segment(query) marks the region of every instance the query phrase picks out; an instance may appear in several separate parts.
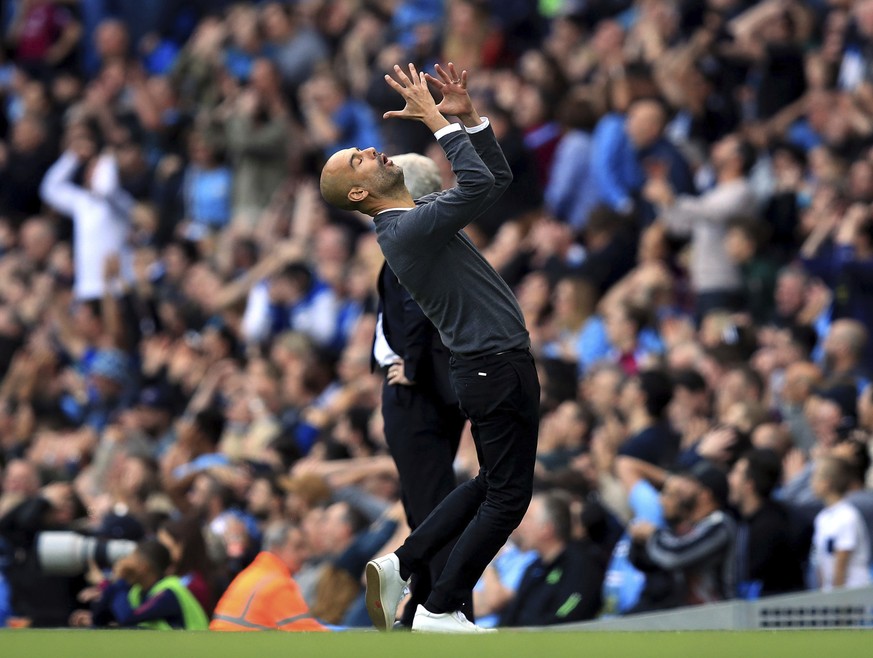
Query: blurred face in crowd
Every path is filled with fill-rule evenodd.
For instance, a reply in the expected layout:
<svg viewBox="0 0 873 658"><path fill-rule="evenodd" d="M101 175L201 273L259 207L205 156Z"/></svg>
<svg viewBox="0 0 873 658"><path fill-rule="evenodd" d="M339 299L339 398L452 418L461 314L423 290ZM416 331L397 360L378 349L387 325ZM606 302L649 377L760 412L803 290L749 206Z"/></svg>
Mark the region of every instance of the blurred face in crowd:
<svg viewBox="0 0 873 658"><path fill-rule="evenodd" d="M273 509L274 497L272 488L269 481L264 478L259 478L252 483L247 494L247 510L259 519L265 519L269 516Z"/></svg>
<svg viewBox="0 0 873 658"><path fill-rule="evenodd" d="M305 534L299 528L292 528L288 533L285 544L279 548L275 552L278 557L288 568L292 575L296 574L308 558L310 553Z"/></svg>
<svg viewBox="0 0 873 658"><path fill-rule="evenodd" d="M535 271L528 274L523 279L518 292L519 303L522 309L526 313L539 313L548 306L550 299L551 293L548 276L542 272Z"/></svg>
<svg viewBox="0 0 873 658"><path fill-rule="evenodd" d="M626 417L634 413L644 402L641 388L639 378L635 377L631 377L625 381L621 389L619 399L619 408Z"/></svg>
<svg viewBox="0 0 873 658"><path fill-rule="evenodd" d="M347 546L353 535L352 531L346 518L349 508L347 503L335 503L327 508L324 513L321 524L321 531L324 536L326 545L334 552L340 551Z"/></svg>
<svg viewBox="0 0 873 658"><path fill-rule="evenodd" d="M45 140L45 130L41 122L36 117L25 116L15 123L13 127L11 144L18 152L29 152L38 148L44 144Z"/></svg>
<svg viewBox="0 0 873 658"><path fill-rule="evenodd" d="M775 294L775 303L778 314L783 317L792 317L798 313L802 308L805 302L806 286L806 282L804 278L798 274L791 272L787 272L779 276L777 283Z"/></svg>
<svg viewBox="0 0 873 658"><path fill-rule="evenodd" d="M813 468L812 474L812 478L809 483L813 493L818 500L823 500L831 491L829 468L827 464L823 461L819 461Z"/></svg>
<svg viewBox="0 0 873 658"><path fill-rule="evenodd" d="M651 146L660 136L665 124L666 117L663 109L659 103L651 100L640 100L632 104L628 111L625 127L627 133L631 140L638 149L642 149Z"/></svg>
<svg viewBox="0 0 873 658"><path fill-rule="evenodd" d="M733 135L729 135L714 144L711 150L711 159L713 166L718 173L730 168L737 167L739 156L739 138Z"/></svg>
<svg viewBox="0 0 873 658"><path fill-rule="evenodd" d="M581 445L588 428L578 403L574 401L564 401L556 409L543 418L543 426L541 434L549 438L549 448L554 449L561 447L573 447Z"/></svg>
<svg viewBox="0 0 873 658"><path fill-rule="evenodd" d="M73 312L74 325L77 332L91 342L95 341L103 334L103 324L101 319L91 304L85 303L77 303Z"/></svg>
<svg viewBox="0 0 873 658"><path fill-rule="evenodd" d="M785 375L785 380L782 393L783 399L790 404L802 404L808 397L812 389L821 379L821 372L813 363L798 363L790 365L786 368Z"/></svg>
<svg viewBox="0 0 873 658"><path fill-rule="evenodd" d="M128 53L129 39L126 27L123 22L116 20L106 20L99 25L95 34L95 46L102 59L113 57L125 57Z"/></svg>
<svg viewBox="0 0 873 658"><path fill-rule="evenodd" d="M254 8L239 4L235 4L231 11L227 23L230 27L232 40L237 47L248 52L253 52L257 50L260 44L258 36L258 17L257 12Z"/></svg>
<svg viewBox="0 0 873 658"><path fill-rule="evenodd" d="M26 257L34 263L41 264L46 262L55 244L55 236L47 220L40 218L32 218L23 225L20 232L20 245Z"/></svg>
<svg viewBox="0 0 873 658"><path fill-rule="evenodd" d="M670 404L671 408L679 410L687 417L705 416L708 408L708 391L704 390L700 391L691 390L685 386L679 385L675 385L674 390L673 399Z"/></svg>
<svg viewBox="0 0 873 658"><path fill-rule="evenodd" d="M815 436L818 443L826 447L830 447L836 443L838 436L838 431L842 418L842 411L839 405L834 401L814 396L807 401L804 409L807 421Z"/></svg>
<svg viewBox="0 0 873 658"><path fill-rule="evenodd" d="M177 282L181 281L184 277L190 265L187 255L179 245L174 244L170 244L163 250L162 259L166 274L170 281Z"/></svg>
<svg viewBox="0 0 873 658"><path fill-rule="evenodd" d="M618 394L623 375L618 369L597 369L593 374L587 375L582 384L581 398L588 402L597 417L603 418L614 409L618 401Z"/></svg>
<svg viewBox="0 0 873 658"><path fill-rule="evenodd" d="M215 162L214 151L209 145L205 136L198 132L194 132L189 139L189 157L192 162L201 167L209 167L213 166Z"/></svg>
<svg viewBox="0 0 873 658"><path fill-rule="evenodd" d="M155 475L144 459L134 456L130 456L123 460L118 479L121 493L132 498L138 497L145 487L149 486Z"/></svg>
<svg viewBox="0 0 873 658"><path fill-rule="evenodd" d="M734 405L741 402L751 402L756 401L758 392L749 388L749 383L745 375L741 370L736 369L729 371L723 375L715 392L716 396L716 404L719 417L723 420Z"/></svg>
<svg viewBox="0 0 873 658"><path fill-rule="evenodd" d="M753 494L754 490L751 482L747 479L748 459L742 458L735 463L728 476L729 494L729 502L735 506L739 506Z"/></svg>
<svg viewBox="0 0 873 658"><path fill-rule="evenodd" d="M326 510L316 507L306 512L301 523L301 528L308 543L312 555L324 555L328 553L330 549L330 545L327 535L322 531ZM292 506L287 504L289 511Z"/></svg>
<svg viewBox="0 0 873 658"><path fill-rule="evenodd" d="M274 64L269 59L257 59L252 66L251 77L251 87L265 97L270 97L279 91L280 80L278 72Z"/></svg>
<svg viewBox="0 0 873 658"><path fill-rule="evenodd" d="M747 262L754 256L755 250L755 244L744 231L738 228L732 228L727 233L725 240L725 249L727 254L731 261L738 264L742 264Z"/></svg>
<svg viewBox="0 0 873 658"><path fill-rule="evenodd" d="M621 50L624 40L624 31L619 23L615 21L602 21L598 23L591 45L599 55L608 55Z"/></svg>
<svg viewBox="0 0 873 658"><path fill-rule="evenodd" d="M7 465L2 482L2 493L7 494L18 494L24 496L31 496L37 493L39 489L39 478L35 468L30 462L23 460L13 460Z"/></svg>
<svg viewBox="0 0 873 658"><path fill-rule="evenodd" d="M853 163L850 169L849 176L849 193L852 199L856 201L868 203L873 200L873 164L866 161L860 160Z"/></svg>
<svg viewBox="0 0 873 658"><path fill-rule="evenodd" d="M261 21L266 37L271 41L277 42L285 40L291 35L293 28L292 22L288 14L281 3L271 2L264 5L261 11Z"/></svg>
<svg viewBox="0 0 873 658"><path fill-rule="evenodd" d="M853 4L853 14L859 30L865 37L869 38L873 37L873 0L862 0Z"/></svg>
<svg viewBox="0 0 873 658"><path fill-rule="evenodd" d="M331 113L337 109L342 103L344 99L342 91L338 85L334 80L327 76L322 75L314 78L307 82L301 89L301 96L307 101L312 103L322 111L327 113Z"/></svg>
<svg viewBox="0 0 873 658"><path fill-rule="evenodd" d="M783 457L794 447L792 435L787 427L778 423L763 423L754 430L751 437L753 447L757 449L768 449Z"/></svg>
<svg viewBox="0 0 873 658"><path fill-rule="evenodd" d="M626 350L631 348L635 345L637 337L637 327L629 317L627 311L620 305L614 305L606 311L605 324L607 336L612 346L617 348Z"/></svg>
<svg viewBox="0 0 873 658"><path fill-rule="evenodd" d="M544 122L547 115L547 110L544 97L540 90L532 85L526 84L521 86L516 97L516 104L513 109L513 117L518 126L524 129L531 128L539 125Z"/></svg>
<svg viewBox="0 0 873 658"><path fill-rule="evenodd" d="M61 526L66 526L73 522L76 518L76 508L75 495L71 484L58 482L48 485L56 488L62 493L53 499L51 511L51 522Z"/></svg>
<svg viewBox="0 0 873 658"><path fill-rule="evenodd" d="M664 485L660 497L665 521L673 527L688 520L695 509L700 491L699 485L693 480L683 476L675 475L668 478Z"/></svg>
<svg viewBox="0 0 873 658"><path fill-rule="evenodd" d="M528 550L540 551L545 543L549 541L554 535L551 523L547 520L542 497L536 494L532 499L527 511L521 522L515 535L521 548Z"/></svg>
<svg viewBox="0 0 873 658"><path fill-rule="evenodd" d="M194 481L187 495L188 501L192 508L197 513L202 513L207 510L212 499L213 494L211 480L206 476L200 474Z"/></svg>

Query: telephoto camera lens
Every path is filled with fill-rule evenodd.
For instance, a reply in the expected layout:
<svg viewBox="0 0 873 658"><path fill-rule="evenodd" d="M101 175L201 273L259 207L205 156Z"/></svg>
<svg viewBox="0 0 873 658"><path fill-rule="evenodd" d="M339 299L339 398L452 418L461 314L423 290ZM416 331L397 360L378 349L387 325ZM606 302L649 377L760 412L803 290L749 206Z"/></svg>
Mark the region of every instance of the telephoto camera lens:
<svg viewBox="0 0 873 658"><path fill-rule="evenodd" d="M40 533L37 539L37 553L43 572L50 575L71 576L82 574L88 569L89 561L93 560L101 569L109 569L118 560L132 553L136 547L136 543L130 540L116 539L107 540L84 536L71 531L48 531Z"/></svg>

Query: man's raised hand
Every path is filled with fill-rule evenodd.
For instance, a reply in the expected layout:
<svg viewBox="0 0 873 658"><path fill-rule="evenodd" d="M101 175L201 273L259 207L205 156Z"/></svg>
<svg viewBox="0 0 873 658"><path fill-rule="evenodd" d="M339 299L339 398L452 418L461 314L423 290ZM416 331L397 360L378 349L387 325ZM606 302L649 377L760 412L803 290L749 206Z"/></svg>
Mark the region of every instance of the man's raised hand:
<svg viewBox="0 0 873 658"><path fill-rule="evenodd" d="M442 68L439 64L434 65L439 78L435 78L429 74L425 74L426 79L442 94L443 99L436 107L441 113L458 117L463 120L475 113L472 101L467 90L467 71L465 70L458 74L453 63L449 62L447 66L448 70Z"/></svg>
<svg viewBox="0 0 873 658"><path fill-rule="evenodd" d="M382 118L398 118L422 121L434 132L447 125L448 121L440 113L428 88L425 74L418 72L412 63L408 64L409 76L398 64L393 67L399 82L389 75L385 75L386 82L405 100L406 104L402 110L386 112Z"/></svg>

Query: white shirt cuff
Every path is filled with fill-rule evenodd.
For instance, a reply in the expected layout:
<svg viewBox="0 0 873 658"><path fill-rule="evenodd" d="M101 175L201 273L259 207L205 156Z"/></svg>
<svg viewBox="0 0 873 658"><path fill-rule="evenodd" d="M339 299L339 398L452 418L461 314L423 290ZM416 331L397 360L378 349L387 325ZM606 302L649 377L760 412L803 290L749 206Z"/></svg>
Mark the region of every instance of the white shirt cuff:
<svg viewBox="0 0 873 658"><path fill-rule="evenodd" d="M449 134L453 132L459 131L463 128L460 124L453 123L438 130L434 133L434 137L438 140L442 137Z"/></svg>
<svg viewBox="0 0 873 658"><path fill-rule="evenodd" d="M464 127L468 134L472 134L480 132L487 128L490 124L489 118L485 117L481 117L481 122L479 125L471 127Z"/></svg>

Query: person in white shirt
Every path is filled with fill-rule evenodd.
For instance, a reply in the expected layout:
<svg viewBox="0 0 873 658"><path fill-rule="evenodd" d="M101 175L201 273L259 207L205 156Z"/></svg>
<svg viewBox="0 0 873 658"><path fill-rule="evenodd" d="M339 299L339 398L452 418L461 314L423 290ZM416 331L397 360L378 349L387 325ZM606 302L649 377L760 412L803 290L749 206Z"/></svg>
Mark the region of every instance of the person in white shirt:
<svg viewBox="0 0 873 658"><path fill-rule="evenodd" d="M855 588L869 585L871 581L869 568L870 556L870 544L865 525L859 512L845 498L851 483L850 464L839 458L827 455L816 463L811 483L813 492L824 502L825 508L816 516L813 540L813 560L822 592L839 588Z"/></svg>
<svg viewBox="0 0 873 658"><path fill-rule="evenodd" d="M132 262L127 240L129 229L129 214L134 201L120 186L115 158L109 153L97 155L95 142L89 137L80 136L74 139L68 149L48 170L41 184L40 193L44 202L59 212L69 216L73 220L74 297L78 301L102 298L105 287L104 269L108 257L118 255L121 265L121 275L127 280L132 281ZM76 173L84 166L81 185L76 183Z"/></svg>

